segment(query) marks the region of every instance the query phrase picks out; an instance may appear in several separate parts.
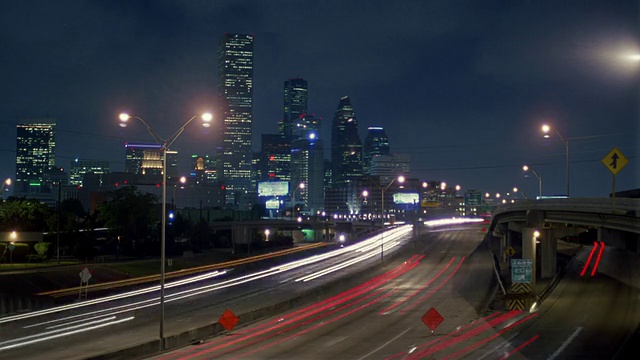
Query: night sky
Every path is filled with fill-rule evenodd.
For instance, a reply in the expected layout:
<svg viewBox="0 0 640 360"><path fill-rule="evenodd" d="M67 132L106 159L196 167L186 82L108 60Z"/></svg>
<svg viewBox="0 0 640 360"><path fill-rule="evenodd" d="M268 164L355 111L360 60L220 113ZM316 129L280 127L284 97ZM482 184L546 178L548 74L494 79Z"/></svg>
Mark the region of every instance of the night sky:
<svg viewBox="0 0 640 360"><path fill-rule="evenodd" d="M617 174L617 191L640 187L640 61L632 61L627 56L640 53L640 6L638 1L289 1L24 1L3 1L0 11L0 177L15 177L15 125L24 118L57 117L57 164L67 169L74 158L110 160L112 172L124 170L124 141L153 142L140 122L125 128L118 127L117 113L125 110L144 118L161 136L168 137L193 115L209 110L216 114L216 68L218 41L224 32L255 34L254 72L253 149L258 151L261 133L275 133L282 114L284 80L301 76L309 83L309 111L325 119L322 136L330 147L330 125L340 97L348 95L352 100L363 141L368 126L385 126L393 152L411 154L411 176L424 180L439 180L468 189L506 193L515 185L531 197L537 193L538 179L524 176L521 166L528 163L542 176L545 195L565 193L565 145L555 136L545 141L539 127L545 122L557 128L570 142L572 196L607 196L612 186L612 175L600 161L615 146L629 159L629 165ZM215 126L207 130L193 123L171 148L181 153L181 173L188 171L186 157L192 153L213 154Z"/></svg>

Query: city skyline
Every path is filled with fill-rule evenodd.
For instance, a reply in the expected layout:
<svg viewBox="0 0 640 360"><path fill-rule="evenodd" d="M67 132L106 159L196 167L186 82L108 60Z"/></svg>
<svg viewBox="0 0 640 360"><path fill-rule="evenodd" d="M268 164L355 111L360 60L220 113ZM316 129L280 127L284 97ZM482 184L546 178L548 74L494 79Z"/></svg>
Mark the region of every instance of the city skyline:
<svg viewBox="0 0 640 360"><path fill-rule="evenodd" d="M500 4L400 2L396 4L375 1L364 5L357 2L278 2L269 6L256 2L201 4L95 4L88 2L51 4L36 1L25 4L10 4L1 16L8 28L19 29L1 40L10 57L3 58L2 78L6 80L0 91L5 104L0 111L0 121L6 130L0 137L0 177L15 177L15 126L24 118L57 117L57 144L56 165L66 167L73 158L84 158L109 161L114 172L124 168L123 143L150 141L143 126L132 126L125 131L117 127L117 114L125 110L145 118L161 135L168 135L192 115L211 109L221 119L215 100L217 41L224 32L255 34L253 151L260 149L260 134L277 133L277 125L283 115L282 82L300 77L308 81L308 108L321 117L332 119L337 100L348 95L357 111L361 140L369 126L384 126L395 152L411 154L411 177L445 182L492 192L504 192L516 185L529 194L536 193L537 181L524 177L521 166L528 163L541 173L549 193L562 194L565 188L565 148L556 136L543 140L539 125L548 122L570 141L572 196L606 196L611 190L612 176L600 160L615 146L631 161L616 177L617 191L638 187L638 91L640 87L640 65L624 63L621 55L638 50L638 6L633 1L553 4ZM215 142L216 131L192 127L172 147L182 156L212 153L202 147ZM91 13L99 23L119 23L109 35L75 13ZM306 27L304 18L324 19L324 26ZM322 131L328 148L331 137L326 120Z"/></svg>

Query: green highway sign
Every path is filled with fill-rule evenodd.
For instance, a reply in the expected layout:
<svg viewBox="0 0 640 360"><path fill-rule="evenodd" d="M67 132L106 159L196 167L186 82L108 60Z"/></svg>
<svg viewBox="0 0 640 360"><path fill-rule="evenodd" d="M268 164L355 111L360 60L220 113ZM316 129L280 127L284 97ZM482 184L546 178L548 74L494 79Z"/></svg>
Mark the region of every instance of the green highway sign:
<svg viewBox="0 0 640 360"><path fill-rule="evenodd" d="M511 271L512 283L532 283L533 265L533 261L530 259L511 259Z"/></svg>

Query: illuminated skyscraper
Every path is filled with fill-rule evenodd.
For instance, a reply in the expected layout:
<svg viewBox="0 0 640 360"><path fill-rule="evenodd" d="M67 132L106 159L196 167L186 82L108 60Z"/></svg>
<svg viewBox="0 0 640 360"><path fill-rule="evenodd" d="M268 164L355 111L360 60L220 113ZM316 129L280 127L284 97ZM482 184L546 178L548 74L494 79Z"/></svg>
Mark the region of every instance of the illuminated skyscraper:
<svg viewBox="0 0 640 360"><path fill-rule="evenodd" d="M378 155L390 155L389 140L386 133L382 127L369 127L367 135L364 142L363 151L363 169L365 174L370 175L371 164L372 158Z"/></svg>
<svg viewBox="0 0 640 360"><path fill-rule="evenodd" d="M101 185L102 183L102 176L109 173L109 161L104 161L81 159L76 159L71 161L69 171L69 185L78 185L83 186L83 181L84 175L90 173L98 176Z"/></svg>
<svg viewBox="0 0 640 360"><path fill-rule="evenodd" d="M222 102L223 115L220 124L218 147L218 154L222 166L221 171L222 178L226 187L226 203L245 208L251 206L247 196L251 191L252 138L252 100L253 78L253 52L254 36L245 34L233 34L225 33L220 42L218 54L218 93Z"/></svg>
<svg viewBox="0 0 640 360"><path fill-rule="evenodd" d="M362 157L362 144L358 134L357 122L354 110L351 104L349 96L346 96L341 98L334 117L332 127L331 152L333 187L339 187L347 185L349 183L363 178Z"/></svg>
<svg viewBox="0 0 640 360"><path fill-rule="evenodd" d="M284 82L284 114L282 122L279 127L280 132L289 142L295 139L294 130L297 120L307 113L308 99L308 94L307 81L301 78L296 79L291 79Z"/></svg>
<svg viewBox="0 0 640 360"><path fill-rule="evenodd" d="M300 191L295 200L305 204L304 209L315 215L318 211L324 210L324 153L323 144L319 134L321 119L310 116L303 116L298 122L295 127L294 134L295 139L291 144L291 181L290 188L295 189L301 183L305 184L304 191Z"/></svg>
<svg viewBox="0 0 640 360"><path fill-rule="evenodd" d="M158 144L126 143L125 146L126 151L125 172L140 175L162 175L163 163L163 153L162 146ZM177 180L177 151L167 151L167 183L170 184Z"/></svg>
<svg viewBox="0 0 640 360"><path fill-rule="evenodd" d="M56 118L43 118L41 119L28 119L23 123L17 125L16 168L16 178L14 190L14 194L27 193L37 193L41 192L44 181L43 175L51 168L55 166L55 134Z"/></svg>
<svg viewBox="0 0 640 360"><path fill-rule="evenodd" d="M284 181L290 181L291 144L281 134L262 134L262 157L261 161L262 169L262 181L273 181L277 180Z"/></svg>

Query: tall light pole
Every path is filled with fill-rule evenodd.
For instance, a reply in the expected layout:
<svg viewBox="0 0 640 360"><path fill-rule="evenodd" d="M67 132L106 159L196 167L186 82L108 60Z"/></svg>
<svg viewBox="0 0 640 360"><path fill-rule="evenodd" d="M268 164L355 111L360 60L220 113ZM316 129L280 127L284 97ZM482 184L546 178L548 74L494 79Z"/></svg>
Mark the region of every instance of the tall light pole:
<svg viewBox="0 0 640 360"><path fill-rule="evenodd" d="M542 179L540 175L532 168L526 165L524 165L522 169L526 172L530 170L531 170L532 173L537 177L539 186L539 196L542 196Z"/></svg>
<svg viewBox="0 0 640 360"><path fill-rule="evenodd" d="M570 195L570 177L569 146L569 139L564 137L559 133L557 129L553 128L553 130L558 136L565 145L566 155L566 194L568 198ZM544 138L549 138L550 136L549 132L551 131L551 126L544 124L541 128L544 134Z"/></svg>
<svg viewBox="0 0 640 360"><path fill-rule="evenodd" d="M294 189L292 193L292 207L291 216L291 220L293 220L295 208L295 195L298 189L304 189L305 187L305 183L301 182Z"/></svg>
<svg viewBox="0 0 640 360"><path fill-rule="evenodd" d="M170 147L184 130L186 126L199 116L193 116L169 138L165 139L161 137L141 118L137 116L121 113L119 116L121 127L126 127L128 121L132 118L137 119L145 125L148 131L157 143L162 145L163 157L162 201L161 234L161 260L160 293L160 322L159 333L160 351L165 350L164 337L164 319L165 315L164 302L166 247L166 219L167 215L166 208L166 191L167 153ZM205 113L200 116L203 121L203 127L210 127L212 118L211 113Z"/></svg>
<svg viewBox="0 0 640 360"><path fill-rule="evenodd" d="M6 184L6 186L10 186L12 182L11 178L7 178L2 184L0 187L0 194L5 187ZM0 195L1 197L1 194Z"/></svg>
<svg viewBox="0 0 640 360"><path fill-rule="evenodd" d="M393 179L384 187L380 186L381 192L381 219L382 223L381 230L382 228L381 239L381 261L383 261L384 247L384 239L383 241L384 235L384 198L385 200L384 194L396 180L400 183L404 183L405 179L403 175L398 177Z"/></svg>

